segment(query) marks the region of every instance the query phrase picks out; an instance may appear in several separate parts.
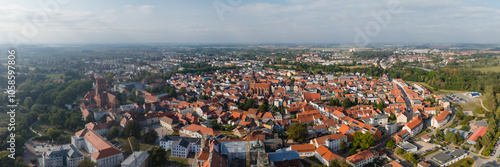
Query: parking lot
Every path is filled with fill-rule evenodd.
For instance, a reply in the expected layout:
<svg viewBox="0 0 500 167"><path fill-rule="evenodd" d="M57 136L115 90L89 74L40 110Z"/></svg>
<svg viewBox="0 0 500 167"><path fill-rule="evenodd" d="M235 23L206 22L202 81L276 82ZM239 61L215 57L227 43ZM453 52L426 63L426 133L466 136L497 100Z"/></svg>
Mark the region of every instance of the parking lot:
<svg viewBox="0 0 500 167"><path fill-rule="evenodd" d="M418 141L414 144L420 149L414 154L420 155L425 153L434 149L438 146L437 144L429 143L422 141Z"/></svg>
<svg viewBox="0 0 500 167"><path fill-rule="evenodd" d="M495 156L496 154L496 150L497 152L499 145L500 147L500 137L499 137L496 142L495 145L494 149L491 151L490 156Z"/></svg>
<svg viewBox="0 0 500 167"><path fill-rule="evenodd" d="M462 103L473 102L477 100L477 98L473 98L464 94L465 93L452 93L448 94L442 95L442 98L447 100L453 103Z"/></svg>

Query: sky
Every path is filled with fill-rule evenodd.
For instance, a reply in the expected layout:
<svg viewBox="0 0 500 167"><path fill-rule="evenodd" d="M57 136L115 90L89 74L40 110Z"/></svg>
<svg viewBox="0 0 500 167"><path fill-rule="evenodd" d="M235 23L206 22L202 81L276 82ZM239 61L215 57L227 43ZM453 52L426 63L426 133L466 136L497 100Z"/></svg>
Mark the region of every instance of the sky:
<svg viewBox="0 0 500 167"><path fill-rule="evenodd" d="M143 0L139 1L123 0L38 0L0 0L0 44L33 44L56 43L85 44L132 43L343 43L347 44L354 43L363 44L380 43L500 43L500 1L464 0L300 0L163 0Z"/></svg>

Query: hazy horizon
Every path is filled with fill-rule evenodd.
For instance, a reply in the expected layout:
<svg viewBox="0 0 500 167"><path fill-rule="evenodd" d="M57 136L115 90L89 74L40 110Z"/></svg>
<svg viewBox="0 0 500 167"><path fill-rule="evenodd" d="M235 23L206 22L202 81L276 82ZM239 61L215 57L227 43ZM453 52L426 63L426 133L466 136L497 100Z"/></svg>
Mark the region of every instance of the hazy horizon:
<svg viewBox="0 0 500 167"><path fill-rule="evenodd" d="M60 0L61 4L49 5L23 0L14 2L5 0L0 0L5 5L0 7L0 35L0 44L18 43L23 44L361 44L500 44L500 2L475 0L466 2L455 0L432 1L402 0L370 1L366 0L343 1L310 0L252 1L235 0L189 1L105 1L90 1Z"/></svg>

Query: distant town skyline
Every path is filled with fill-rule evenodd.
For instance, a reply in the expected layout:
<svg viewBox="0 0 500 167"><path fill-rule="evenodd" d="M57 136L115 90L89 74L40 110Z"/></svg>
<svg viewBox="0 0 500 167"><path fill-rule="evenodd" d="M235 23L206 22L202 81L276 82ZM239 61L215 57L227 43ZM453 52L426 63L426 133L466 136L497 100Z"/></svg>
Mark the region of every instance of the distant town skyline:
<svg viewBox="0 0 500 167"><path fill-rule="evenodd" d="M440 1L422 0L397 0L375 1L364 0L344 1L311 0L249 1L238 0L184 1L154 1L150 0L140 1L97 1L55 0L36 3L26 0L14 1L0 0L5 5L0 6L0 44L14 43L19 44L66 43L84 44L93 43L290 43L356 43L360 44L379 43L500 43L500 2L475 0L471 1L445 0Z"/></svg>

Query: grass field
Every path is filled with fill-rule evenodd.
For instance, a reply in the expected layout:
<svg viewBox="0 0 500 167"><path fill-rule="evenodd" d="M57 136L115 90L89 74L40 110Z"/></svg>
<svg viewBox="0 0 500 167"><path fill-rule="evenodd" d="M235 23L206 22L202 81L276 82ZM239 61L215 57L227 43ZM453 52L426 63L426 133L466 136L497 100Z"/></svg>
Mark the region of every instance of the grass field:
<svg viewBox="0 0 500 167"><path fill-rule="evenodd" d="M466 161L470 162L468 163L470 167L474 162L474 159L472 157L468 157L463 159L462 159L450 165L449 167L463 167L462 163L465 161Z"/></svg>
<svg viewBox="0 0 500 167"><path fill-rule="evenodd" d="M32 129L39 133L43 135L46 135L46 130L50 128L50 125L41 123L42 122L38 122L32 126Z"/></svg>
<svg viewBox="0 0 500 167"><path fill-rule="evenodd" d="M62 79L60 78L64 75L61 73L57 74L47 74L46 76L47 78L56 79Z"/></svg>
<svg viewBox="0 0 500 167"><path fill-rule="evenodd" d="M491 67L486 67L472 68L473 70L477 70L482 72L486 72L490 71L495 72L500 72L500 66L493 66Z"/></svg>
<svg viewBox="0 0 500 167"><path fill-rule="evenodd" d="M150 144L142 143L140 143L140 149L141 151L145 151L147 148L151 146ZM121 143L125 144L128 143L127 139L123 138L116 138L116 140L117 140Z"/></svg>
<svg viewBox="0 0 500 167"><path fill-rule="evenodd" d="M474 102L463 103L459 105L462 107L463 111L473 111L478 108L482 108L479 100L478 100Z"/></svg>
<svg viewBox="0 0 500 167"><path fill-rule="evenodd" d="M340 66L343 68L355 69L356 68L366 68L370 66L367 65L357 65L353 66Z"/></svg>
<svg viewBox="0 0 500 167"><path fill-rule="evenodd" d="M418 83L425 87L433 93L437 95L443 94L454 93L462 93L467 91L448 90L442 89L437 90L433 87L424 82L416 82Z"/></svg>

